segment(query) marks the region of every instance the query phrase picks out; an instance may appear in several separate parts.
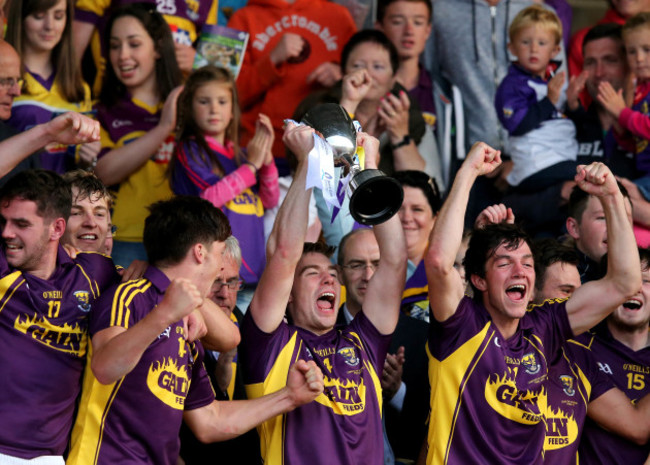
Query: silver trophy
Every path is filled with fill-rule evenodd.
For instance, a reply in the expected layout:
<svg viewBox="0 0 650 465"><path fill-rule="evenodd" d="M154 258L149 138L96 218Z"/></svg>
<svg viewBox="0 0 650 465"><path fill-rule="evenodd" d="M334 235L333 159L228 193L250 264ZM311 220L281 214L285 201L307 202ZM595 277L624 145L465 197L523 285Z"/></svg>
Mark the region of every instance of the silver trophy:
<svg viewBox="0 0 650 465"><path fill-rule="evenodd" d="M348 185L349 205L351 215L357 222L366 225L374 225L382 223L391 218L401 207L404 195L402 186L393 178L378 169L361 169L355 156L357 148L357 132L352 120L346 110L340 105L333 103L325 103L316 106L305 114L301 121L305 124L315 129L328 143L332 147L334 154L334 165L342 167L344 176L351 172L351 179Z"/></svg>

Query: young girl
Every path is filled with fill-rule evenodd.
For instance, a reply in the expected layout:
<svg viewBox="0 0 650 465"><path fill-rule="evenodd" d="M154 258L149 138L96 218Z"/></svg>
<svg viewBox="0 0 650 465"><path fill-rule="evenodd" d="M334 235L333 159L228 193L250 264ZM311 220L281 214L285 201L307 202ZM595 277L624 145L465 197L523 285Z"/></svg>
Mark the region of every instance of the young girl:
<svg viewBox="0 0 650 465"><path fill-rule="evenodd" d="M148 214L147 207L156 201L170 197L172 192L164 175L173 150L174 139L172 132L176 123L176 100L181 89L182 74L176 62L170 29L160 14L144 4L131 4L115 10L108 23L106 40L109 44L109 65L97 108L97 117L102 127L102 149L96 168L96 174L106 185L114 186L116 193L112 220L117 229L114 236L113 259L117 264L127 267L133 259L146 260L146 253L142 244L144 221Z"/></svg>
<svg viewBox="0 0 650 465"><path fill-rule="evenodd" d="M11 2L8 17L7 40L16 50L21 58L25 83L21 96L15 98L9 124L19 131L24 131L36 125L47 122L59 114L69 111L85 112L91 110L90 89L82 80L80 71L74 58L71 25L73 14L73 0L25 0ZM92 165L96 159L100 146L99 141L78 146L68 146L57 144L45 147L40 156L42 167L62 173L73 168L78 164L85 166Z"/></svg>
<svg viewBox="0 0 650 465"><path fill-rule="evenodd" d="M271 152L274 136L270 119L265 115L259 114L255 135L248 145L245 157L237 145L240 111L236 89L233 78L226 70L212 66L207 66L193 72L189 77L179 101L179 124L176 149L169 168L172 188L176 194L199 195L223 210L231 224L233 234L240 242L243 256L241 276L249 290L256 285L265 266L265 247L263 221L264 208L275 207L279 197L278 174Z"/></svg>

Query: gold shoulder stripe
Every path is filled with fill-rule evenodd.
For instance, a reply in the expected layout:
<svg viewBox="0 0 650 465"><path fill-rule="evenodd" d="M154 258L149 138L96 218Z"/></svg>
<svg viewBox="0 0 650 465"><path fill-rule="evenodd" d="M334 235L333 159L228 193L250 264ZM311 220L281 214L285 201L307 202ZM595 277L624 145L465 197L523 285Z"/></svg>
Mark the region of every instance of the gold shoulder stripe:
<svg viewBox="0 0 650 465"><path fill-rule="evenodd" d="M141 279L129 281L118 286L113 297L111 311L110 326L121 326L127 328L128 326L128 318L125 318L125 308L124 308L126 301L132 293L136 293L144 286L150 285L149 281L143 278ZM128 309L126 309L126 313L128 314ZM130 303L131 299L127 301Z"/></svg>

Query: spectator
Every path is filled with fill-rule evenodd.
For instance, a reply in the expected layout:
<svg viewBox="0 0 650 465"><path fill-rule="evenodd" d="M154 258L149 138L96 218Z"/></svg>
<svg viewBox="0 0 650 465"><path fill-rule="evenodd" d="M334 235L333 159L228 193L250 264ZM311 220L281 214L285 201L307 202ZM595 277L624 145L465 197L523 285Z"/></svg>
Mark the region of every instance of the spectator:
<svg viewBox="0 0 650 465"><path fill-rule="evenodd" d="M357 33L346 43L341 56L341 60L345 74L342 83L340 103L361 125L364 131L380 139L381 158L379 164L380 169L388 174L401 170L413 169L422 170L425 166L425 161L422 155L428 147L418 145L425 142L425 124L417 104L412 102L403 86L395 82L395 77L399 64L397 50L383 32L375 30L364 30ZM434 141L428 140L429 145Z"/></svg>
<svg viewBox="0 0 650 465"><path fill-rule="evenodd" d="M451 147L445 137L446 132L451 124L448 99L443 98L444 94L439 80L433 78L420 61L420 57L425 48L426 41L431 32L432 10L431 2L427 0L382 0L378 4L377 28L383 31L397 49L399 58L399 65L395 74L395 80L407 89L412 100L417 102L427 125L427 131L433 131L436 138L436 144L431 144L432 151L428 153L423 151L419 152L426 161L425 172L435 177L437 183L444 192L448 180L450 153L444 153L447 147Z"/></svg>
<svg viewBox="0 0 650 465"><path fill-rule="evenodd" d="M449 81L452 87L451 95L455 114L455 134L457 157L452 164L453 174L471 145L478 140L485 141L492 147L502 150L507 146L507 134L499 122L494 106L496 89L506 74L510 61L507 46L509 22L523 9L537 2L533 0L436 0L434 5L433 28L424 58L432 75L437 75ZM508 161L496 172L485 178L478 178L469 201L465 227L471 228L474 220L485 207L499 202L507 186L505 178L511 165ZM564 62L563 48L557 58Z"/></svg>
<svg viewBox="0 0 650 465"><path fill-rule="evenodd" d="M598 96L599 103L614 117L620 128L614 132L620 145L634 153L637 171L647 179L640 181L650 185L650 148L648 148L650 137L650 118L647 107L650 100L650 71L647 67L650 59L645 52L646 45L650 39L650 12L638 14L626 22L622 30L630 71L636 78L636 85L631 109L625 102L622 89L616 91L609 82L599 83Z"/></svg>
<svg viewBox="0 0 650 465"><path fill-rule="evenodd" d="M150 10L159 12L169 25L172 32L176 60L181 70L187 75L191 72L196 51L195 47L201 31L204 25L213 25L217 23L217 12L218 0L206 0L189 2L185 0L156 1L152 0L143 0L140 2L150 5ZM106 58L109 53L109 45L103 41L107 26L107 22L114 10L134 2L127 0L76 0L73 31L76 59L78 63L82 61L83 56L89 45L92 57L94 72L88 72L89 77L94 75L93 94L100 95L102 86L104 74L106 70Z"/></svg>
<svg viewBox="0 0 650 465"><path fill-rule="evenodd" d="M405 314L420 320L429 321L429 311L428 290L424 258L428 246L429 238L441 206L441 197L435 181L423 172L413 171L402 171L395 173L395 177L404 189L404 200L398 213L406 239L408 260L407 279L402 298L401 307Z"/></svg>
<svg viewBox="0 0 650 465"><path fill-rule="evenodd" d="M602 18L599 20L598 24L613 23L618 24L622 26L629 18L641 12L650 11L650 0L623 1L619 0L614 0L610 2L610 7ZM585 36L591 27L590 26L580 30L573 35L569 51L568 63L570 76L576 76L582 72L584 55L583 50L584 43L583 42Z"/></svg>
<svg viewBox="0 0 650 465"><path fill-rule="evenodd" d="M21 95L15 96L11 116L7 122L19 132L29 129L39 124L46 123L58 115L68 111L87 112L91 110L90 88L82 81L80 69L73 56L72 22L73 8L73 0L31 0L10 2L6 40L17 50L22 62L24 83ZM41 167L62 173L78 165L83 167L94 166L101 144L97 141L79 145L48 144L40 154Z"/></svg>
<svg viewBox="0 0 650 465"><path fill-rule="evenodd" d="M603 279L579 288L570 300L527 311L535 282L534 261L527 237L518 227L511 225L492 225L473 231L464 262L467 275L474 291L474 298L463 297L465 287L453 266L456 253L461 243L466 204L475 177L493 172L500 162L500 153L483 143L476 143L467 156L437 219L425 259L432 314L428 346L431 389L431 410L437 417L429 426L427 462L539 464L543 462L542 451L545 439L544 415L547 364L568 338L585 331L604 318L640 285L640 269L631 227L625 215L623 197L611 172L603 165L595 164L582 168L576 176L576 182L589 193L601 198L609 220L610 269Z"/></svg>
<svg viewBox="0 0 650 465"><path fill-rule="evenodd" d="M110 63L97 107L97 116L102 128L102 149L96 168L97 175L105 185L112 186L115 191L115 203L112 221L118 227L114 239L113 258L117 264L126 267L135 259L147 260L142 241L142 234L147 205L173 195L164 174L174 147L173 130L176 124L176 100L181 89L176 87L181 83L182 76L175 59L173 42L170 30L161 15L142 4L133 4L114 11L108 23L105 40L110 44Z"/></svg>
<svg viewBox="0 0 650 465"><path fill-rule="evenodd" d="M236 11L228 22L228 26L249 32L250 38L237 84L242 110L242 144L247 144L255 132L258 114L265 114L270 117L275 133L275 142L272 150L281 175L287 175L289 171L284 155L285 149L280 140L284 120L292 115L299 102L314 90L331 86L341 78L341 69L338 61L342 47L355 32L356 27L347 9L332 2L321 0L250 0L246 6Z"/></svg>
<svg viewBox="0 0 650 465"><path fill-rule="evenodd" d="M381 378L381 383L384 403L383 407L385 428L391 449L398 461L415 461L426 432L428 381L426 377L427 357L424 349L427 335L427 326L425 322L400 313L399 319L389 347ZM367 228L354 230L344 237L339 246L338 263L341 282L346 287L346 300L339 310L337 324L349 324L356 315L362 310L372 277L378 266L380 257L378 244L372 230Z"/></svg>
<svg viewBox="0 0 650 465"><path fill-rule="evenodd" d="M566 100L564 92L565 82L565 71L556 72L551 60L559 53L562 36L562 25L554 13L538 5L533 5L519 12L509 27L509 50L516 58L516 62L510 65L508 73L497 89L495 105L498 116L509 135L509 154L512 159L513 167L507 178L508 183L518 191L527 192L541 191L550 186L572 179L575 173L578 146L575 137L575 125L561 113Z"/></svg>
<svg viewBox="0 0 650 465"><path fill-rule="evenodd" d="M566 227L568 234L573 240L580 259L578 267L582 283L597 279L601 274L599 267L600 262L607 252L609 243L608 238L609 231L605 221L606 217L604 207L597 197L593 196L576 186L571 193L568 206L568 217L566 221ZM624 207L628 220L632 225L632 206L626 189L619 185L624 197Z"/></svg>
<svg viewBox="0 0 650 465"><path fill-rule="evenodd" d="M179 125L176 138L176 147L168 172L172 189L176 194L199 195L223 210L230 222L234 236L242 243L243 257L242 278L245 284L243 292L247 297L240 296L240 304L245 311L265 265L264 210L277 205L279 195L278 175L271 150L274 134L269 118L265 115L259 115L256 133L243 154L239 148L238 133L240 109L234 80L228 71L212 66L207 66L192 72L178 101Z"/></svg>
<svg viewBox="0 0 650 465"><path fill-rule="evenodd" d="M567 92L567 104L566 115L576 123L578 145L578 162L583 163L590 163L594 161L604 161L616 175L631 178L637 178L632 153L621 148L615 139L612 129L617 120L597 100L599 86L601 82L609 82L616 91L624 88L627 69L625 49L621 35L621 26L613 23L598 24L590 29L584 37L582 49L583 53L583 70L579 75L572 77ZM586 89L592 103L585 107L579 97Z"/></svg>

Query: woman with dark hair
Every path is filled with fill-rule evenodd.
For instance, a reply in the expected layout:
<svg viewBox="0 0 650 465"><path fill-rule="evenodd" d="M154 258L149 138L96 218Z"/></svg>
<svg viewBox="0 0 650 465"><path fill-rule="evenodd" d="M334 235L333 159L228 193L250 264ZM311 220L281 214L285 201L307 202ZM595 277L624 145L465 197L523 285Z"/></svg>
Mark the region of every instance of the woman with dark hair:
<svg viewBox="0 0 650 465"><path fill-rule="evenodd" d="M35 126L49 121L58 115L68 111L85 112L91 110L90 88L83 82L79 68L74 59L71 25L73 14L73 0L23 0L10 2L6 39L14 48L21 58L24 83L20 97L15 97L10 118L8 123L18 131L23 131ZM41 167L61 173L74 168L77 163L84 165L92 164L96 159L100 146L98 141L78 146L50 145L40 152Z"/></svg>
<svg viewBox="0 0 650 465"><path fill-rule="evenodd" d="M402 300L402 311L415 318L422 319L428 322L429 316L428 287L423 258L428 247L429 237L434 226L436 217L441 207L441 198L436 181L422 171L406 171L396 172L394 176L402 186L404 190L404 200L402 206L398 212L405 235L408 259L407 280Z"/></svg>
<svg viewBox="0 0 650 465"><path fill-rule="evenodd" d="M134 259L146 260L146 254L141 240L148 206L155 202L173 196L165 174L174 146L174 130L176 123L176 100L181 90L182 75L176 60L171 32L163 17L150 6L142 4L132 4L115 10L108 22L105 39L108 44L110 64L107 68L97 110L97 117L102 127L102 149L96 168L97 175L107 185L115 187L115 199L113 222L117 228L114 238L113 258L115 262L126 267Z"/></svg>

